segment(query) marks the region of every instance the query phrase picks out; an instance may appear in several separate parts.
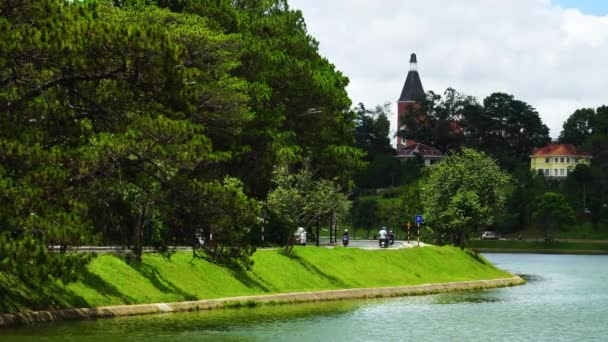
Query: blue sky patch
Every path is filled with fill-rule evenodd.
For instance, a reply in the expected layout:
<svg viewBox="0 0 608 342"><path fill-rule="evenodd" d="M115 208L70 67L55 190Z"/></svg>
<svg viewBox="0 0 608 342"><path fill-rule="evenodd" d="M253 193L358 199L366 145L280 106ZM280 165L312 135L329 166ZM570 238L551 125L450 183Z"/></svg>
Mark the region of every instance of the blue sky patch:
<svg viewBox="0 0 608 342"><path fill-rule="evenodd" d="M575 8L586 14L598 15L602 16L604 15L608 15L608 0L552 0L552 3L556 4L563 8Z"/></svg>

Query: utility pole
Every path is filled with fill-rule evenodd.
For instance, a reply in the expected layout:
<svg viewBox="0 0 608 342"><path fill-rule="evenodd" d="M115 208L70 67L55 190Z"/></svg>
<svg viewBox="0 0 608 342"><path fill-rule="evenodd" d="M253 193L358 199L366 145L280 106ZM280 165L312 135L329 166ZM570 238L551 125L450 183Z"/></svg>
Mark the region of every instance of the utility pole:
<svg viewBox="0 0 608 342"><path fill-rule="evenodd" d="M265 228L267 220L267 214L266 209L262 209L262 220L261 235L261 239L262 245L264 245L265 239L264 235L265 231Z"/></svg>
<svg viewBox="0 0 608 342"><path fill-rule="evenodd" d="M331 215L329 218L329 240L330 238L329 244L331 245L333 242L333 236L332 238L333 232L333 218Z"/></svg>
<svg viewBox="0 0 608 342"><path fill-rule="evenodd" d="M316 246L319 247L320 245L320 221L319 217L317 217L316 228L316 238L317 236Z"/></svg>

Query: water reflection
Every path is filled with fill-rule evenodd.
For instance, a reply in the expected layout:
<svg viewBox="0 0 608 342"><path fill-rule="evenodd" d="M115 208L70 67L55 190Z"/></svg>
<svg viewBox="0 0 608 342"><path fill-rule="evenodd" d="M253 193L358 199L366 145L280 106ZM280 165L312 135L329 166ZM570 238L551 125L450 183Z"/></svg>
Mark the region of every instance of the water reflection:
<svg viewBox="0 0 608 342"><path fill-rule="evenodd" d="M477 304L488 303L494 303L504 301L499 296L492 293L488 291L475 291L473 292L467 292L449 293L437 295L433 297L432 304L454 304L473 303Z"/></svg>
<svg viewBox="0 0 608 342"><path fill-rule="evenodd" d="M543 281L543 277L539 275L533 274L516 274L520 277L525 280L526 280L527 283L532 283L541 282Z"/></svg>

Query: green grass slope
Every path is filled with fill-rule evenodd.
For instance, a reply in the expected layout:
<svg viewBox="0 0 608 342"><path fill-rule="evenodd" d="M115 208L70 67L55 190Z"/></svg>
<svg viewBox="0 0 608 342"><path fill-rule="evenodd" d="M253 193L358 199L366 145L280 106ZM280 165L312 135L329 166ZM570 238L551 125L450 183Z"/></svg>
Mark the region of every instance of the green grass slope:
<svg viewBox="0 0 608 342"><path fill-rule="evenodd" d="M512 277L509 273L499 270L482 257L451 247L431 247L395 250L366 250L350 248L334 248L296 247L292 256L285 256L277 250L260 250L253 255L254 265L251 271L236 271L200 260L192 260L191 253L180 252L168 259L156 254L145 254L142 264L128 264L121 257L113 255L100 255L90 263L87 273L82 280L65 286L59 284L42 292L14 291L14 297L4 297L0 309L4 312L33 309L102 306L109 305L166 302L300 291L415 285L421 284Z"/></svg>

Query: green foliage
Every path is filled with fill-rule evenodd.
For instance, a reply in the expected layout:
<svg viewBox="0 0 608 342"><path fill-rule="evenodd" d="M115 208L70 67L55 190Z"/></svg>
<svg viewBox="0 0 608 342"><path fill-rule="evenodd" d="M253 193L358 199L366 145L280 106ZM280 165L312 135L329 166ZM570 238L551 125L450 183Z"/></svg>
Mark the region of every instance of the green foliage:
<svg viewBox="0 0 608 342"><path fill-rule="evenodd" d="M396 186L401 185L403 176L408 169L404 164L392 154L388 154L376 155L374 159L369 162L365 168L360 173L355 176L355 181L358 187L365 189L376 189L385 188L391 186ZM417 169L417 165L413 165Z"/></svg>
<svg viewBox="0 0 608 342"><path fill-rule="evenodd" d="M445 92L443 97L432 92L428 93L426 99L418 106L411 108L403 123L405 128L399 132L402 137L419 141L438 148L444 152L456 150L462 147L468 147L482 151L490 155L497 160L502 167L512 170L516 167L518 162L527 161L533 148L543 146L550 142L548 126L544 125L535 109L525 102L515 99L512 95L501 93L494 93L483 99L483 104L479 104L475 98L461 94L449 87Z"/></svg>
<svg viewBox="0 0 608 342"><path fill-rule="evenodd" d="M554 228L562 228L569 224L572 224L575 220L574 212L567 202L565 198L562 194L550 192L547 192L540 198L534 213L534 218L541 226L544 232L546 239L550 239L552 236Z"/></svg>
<svg viewBox="0 0 608 342"><path fill-rule="evenodd" d="M447 88L442 96L431 91L427 95L425 99L421 101L419 106L409 107L409 113L406 114L400 125L398 133L403 139L410 139L418 141L437 148L445 153L453 149L457 149L464 144L464 137L462 129L464 124L463 119L466 115L479 112L481 107L475 98L460 93L452 88Z"/></svg>
<svg viewBox="0 0 608 342"><path fill-rule="evenodd" d="M550 184L546 183L544 176L530 170L529 162L518 164L511 174L513 181L508 188L508 196L504 210L500 213L495 221L494 227L496 231L505 234L525 229L533 224L532 213L537 203L539 197L549 189Z"/></svg>
<svg viewBox="0 0 608 342"><path fill-rule="evenodd" d="M274 188L268 195L266 205L271 214L277 242L291 244L289 238L298 226L308 229L322 220L341 220L345 218L350 208L351 203L336 182L324 179L315 180L309 162L305 161L304 166L296 173L290 173L286 165L276 167L273 177Z"/></svg>
<svg viewBox="0 0 608 342"><path fill-rule="evenodd" d="M398 186L408 183L419 177L421 167L415 160L411 160L404 163L395 158L395 151L390 142L389 135L390 124L388 118L390 115L390 105L388 103L370 110L361 103L353 109L355 116L355 129L356 147L367 153L365 159L367 163L355 177L355 182L358 187L364 189L375 189Z"/></svg>
<svg viewBox="0 0 608 342"><path fill-rule="evenodd" d="M375 198L358 197L354 202L351 211L351 220L352 226L356 229L364 229L366 232L366 237L370 238L370 233L373 229L377 229L380 223L379 214L379 201Z"/></svg>
<svg viewBox="0 0 608 342"><path fill-rule="evenodd" d="M232 74L247 82L251 118L233 142L249 152L237 154L230 172L243 180L246 188L258 198L264 198L272 186L271 177L274 165L284 162L290 163L300 161L303 152L312 156L311 165L319 170L321 176L328 179L338 177L341 184L347 185L354 172L361 167L361 153L353 148L353 113L349 110L350 102L345 88L349 81L329 61L319 55L317 41L309 35L301 12L289 8L286 0L254 1L232 1L158 0L158 4L176 12L189 13L206 19L222 32L239 35L241 52L239 65Z"/></svg>
<svg viewBox="0 0 608 342"><path fill-rule="evenodd" d="M356 126L355 130L356 146L367 153L366 161L371 161L379 155L393 155L395 151L391 146L389 137L390 129L390 123L388 118L390 114L390 104L387 103L382 106L378 106L372 110L368 109L361 102L353 110L355 114L355 122Z"/></svg>
<svg viewBox="0 0 608 342"><path fill-rule="evenodd" d="M560 134L559 139L560 143L564 143L573 144L580 147L593 132L594 123L593 122L595 115L595 109L585 108L583 109L578 109L563 123L563 129Z"/></svg>
<svg viewBox="0 0 608 342"><path fill-rule="evenodd" d="M511 169L515 161L527 161L530 154L534 148L548 144L550 140L548 127L542 123L538 113L533 107L523 101L517 100L511 95L500 93L494 93L484 99L483 103L484 109L483 115L479 119L481 123L472 138L480 143L471 147L480 149L496 158L502 166Z"/></svg>
<svg viewBox="0 0 608 342"><path fill-rule="evenodd" d="M560 136L560 142L579 144L580 149L591 153L592 157L590 167L579 165L569 177L562 191L566 196L572 206L576 211L580 223L591 222L597 231L606 231L608 219L608 179L605 171L608 164L608 155L607 151L608 145L608 107L604 106L594 109L586 108L575 111L564 124L564 128Z"/></svg>
<svg viewBox="0 0 608 342"><path fill-rule="evenodd" d="M495 161L483 153L470 149L464 148L461 153L451 155L445 158L432 169L428 176L422 179L420 187L420 197L424 210L425 219L429 226L435 230L438 242L442 242L447 237L451 243L462 246L466 243L466 235L494 222L497 212L504 206L506 199L506 190L510 177L496 165Z"/></svg>
<svg viewBox="0 0 608 342"><path fill-rule="evenodd" d="M308 35L301 12L290 10L285 1L244 2L238 1L112 1L0 0L0 198L1 272L11 279L25 278L38 269L54 278L72 275L88 257L69 254L70 247L96 242L125 245L133 250L136 259L141 259L143 245L153 245L165 251L173 244L192 244L195 235L202 234L215 242L205 247L201 256L214 261L250 266L252 235L257 229L258 203L249 196L263 198L270 187L272 166L279 161L299 161L306 150L327 179L338 178L345 186L362 163L362 152L354 147L354 120L345 88L348 80L318 53L318 43ZM334 189L330 181L318 181L319 189ZM10 261L14 255L21 255L23 263ZM59 253L49 252L54 245Z"/></svg>

